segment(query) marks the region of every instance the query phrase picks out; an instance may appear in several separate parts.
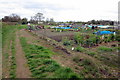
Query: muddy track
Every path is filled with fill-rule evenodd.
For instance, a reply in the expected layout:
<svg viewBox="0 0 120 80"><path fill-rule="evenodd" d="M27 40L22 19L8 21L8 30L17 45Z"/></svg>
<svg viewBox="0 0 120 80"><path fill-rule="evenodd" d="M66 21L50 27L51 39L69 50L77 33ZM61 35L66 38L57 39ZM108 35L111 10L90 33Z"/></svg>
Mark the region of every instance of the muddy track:
<svg viewBox="0 0 120 80"><path fill-rule="evenodd" d="M20 78L30 78L31 73L27 64L27 60L26 59L23 51L21 46L18 34L18 32L16 32L16 61L17 67L16 74L17 76L15 77Z"/></svg>

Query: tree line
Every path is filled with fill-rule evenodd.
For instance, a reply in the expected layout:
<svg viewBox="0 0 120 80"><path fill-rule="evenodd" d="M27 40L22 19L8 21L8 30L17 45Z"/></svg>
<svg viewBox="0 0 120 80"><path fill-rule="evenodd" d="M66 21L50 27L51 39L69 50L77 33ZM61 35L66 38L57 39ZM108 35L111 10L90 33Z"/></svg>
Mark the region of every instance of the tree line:
<svg viewBox="0 0 120 80"><path fill-rule="evenodd" d="M21 18L20 16L16 14L12 14L8 16L4 16L4 18L2 18L2 21L5 22L16 22L22 24L27 24L29 22L35 24L47 23L48 24L55 24L55 22L53 18L46 18L46 21L45 18L43 15L43 13L38 13L36 14L33 16L32 15L30 20L29 20L26 18ZM114 25L114 21L106 20L93 20L86 22L76 21L78 22L73 21L69 21L66 23L70 23L81 24L94 24L99 25L97 24L102 25ZM58 22L61 23L65 23L63 22Z"/></svg>
<svg viewBox="0 0 120 80"><path fill-rule="evenodd" d="M29 23L29 22L34 24L47 23L53 23L54 21L54 19L52 18L46 18L46 20L44 20L45 18L43 15L43 13L38 13L34 15L34 17L33 15L29 21L27 18L21 18L19 15L15 14L11 14L8 16L4 16L4 18L2 18L2 22L16 22L20 24L25 24Z"/></svg>

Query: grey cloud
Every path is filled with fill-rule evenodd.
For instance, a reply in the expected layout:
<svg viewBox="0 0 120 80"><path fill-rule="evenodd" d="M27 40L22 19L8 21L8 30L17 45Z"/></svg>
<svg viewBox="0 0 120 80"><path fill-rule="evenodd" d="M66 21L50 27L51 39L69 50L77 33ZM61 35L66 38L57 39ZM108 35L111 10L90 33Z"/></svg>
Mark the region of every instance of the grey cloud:
<svg viewBox="0 0 120 80"><path fill-rule="evenodd" d="M60 10L64 9L58 6L59 5L52 4L40 3L34 3L30 2L26 4L25 3L23 7L27 9L45 9L46 8L52 10Z"/></svg>

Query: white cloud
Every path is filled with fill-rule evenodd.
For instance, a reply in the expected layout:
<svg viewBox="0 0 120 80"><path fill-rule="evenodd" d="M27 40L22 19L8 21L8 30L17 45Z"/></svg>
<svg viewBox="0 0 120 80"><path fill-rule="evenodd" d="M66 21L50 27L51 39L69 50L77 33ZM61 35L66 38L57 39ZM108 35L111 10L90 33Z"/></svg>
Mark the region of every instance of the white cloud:
<svg viewBox="0 0 120 80"><path fill-rule="evenodd" d="M97 20L103 19L108 20L117 20L118 16L118 1L120 0L1 0L0 3L0 18L4 17L4 16L12 14L10 13L15 13L21 16L21 17L25 17L29 18L38 12L40 12L44 13L44 16L50 18L52 17L53 18L57 21L86 21L94 19Z"/></svg>

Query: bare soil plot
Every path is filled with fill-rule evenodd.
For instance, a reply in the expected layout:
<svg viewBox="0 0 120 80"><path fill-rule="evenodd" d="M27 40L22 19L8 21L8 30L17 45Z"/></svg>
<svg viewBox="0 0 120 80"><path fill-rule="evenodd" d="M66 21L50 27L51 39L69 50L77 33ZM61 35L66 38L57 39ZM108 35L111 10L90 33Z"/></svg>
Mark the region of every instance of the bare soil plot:
<svg viewBox="0 0 120 80"><path fill-rule="evenodd" d="M59 42L65 37L67 37L71 39L73 38L75 32L73 31L61 32L57 32L53 30L49 29L45 29L45 30L34 31L39 35L46 36ZM53 31L55 32L52 32Z"/></svg>

